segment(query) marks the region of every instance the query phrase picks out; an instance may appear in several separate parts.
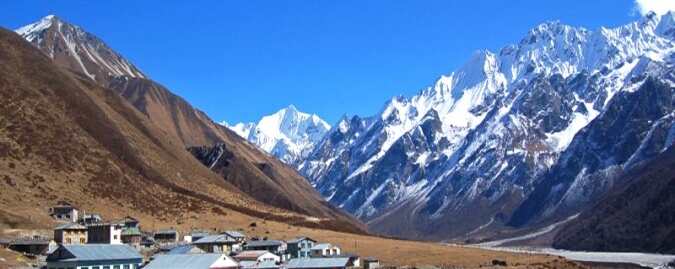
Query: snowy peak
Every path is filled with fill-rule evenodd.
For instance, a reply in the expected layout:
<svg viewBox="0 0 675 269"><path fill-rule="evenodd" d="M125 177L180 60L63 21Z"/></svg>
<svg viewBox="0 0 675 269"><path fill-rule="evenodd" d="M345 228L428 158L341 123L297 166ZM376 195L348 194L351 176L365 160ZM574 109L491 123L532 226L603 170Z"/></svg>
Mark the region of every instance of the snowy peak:
<svg viewBox="0 0 675 269"><path fill-rule="evenodd" d="M257 124L251 123L246 124L240 123L230 126L225 123L224 125L269 153L292 165L296 165L305 157L309 154L316 144L330 129L330 125L328 124L317 115L300 112L295 106L291 105L280 110L273 114L263 117Z"/></svg>
<svg viewBox="0 0 675 269"><path fill-rule="evenodd" d="M650 14L639 21L613 28L601 28L593 31L552 21L541 24L527 32L519 43L505 46L497 53L482 50L472 53L464 64L448 75L443 75L431 86L417 95L408 98L397 96L387 101L377 114L358 121L342 118L299 167L302 174L310 180L328 201L357 215L377 233L396 235L409 235L439 239L438 235L458 236L497 221L492 217L514 210L503 205L522 201L546 172L556 166L561 155L575 146L576 137L610 107L619 110L630 106L616 107L611 105L616 97L638 90L648 76L657 77L670 76L675 60L675 21L673 13L662 15ZM459 215L476 217L472 223L454 217ZM411 228L410 219L415 223L429 223L429 225ZM431 229L431 227L454 227L452 231ZM576 176L579 171L567 169Z"/></svg>
<svg viewBox="0 0 675 269"><path fill-rule="evenodd" d="M124 76L139 78L147 78L142 72L127 60L94 35L87 32L81 28L66 21L54 15L49 15L34 23L27 25L16 30L16 32L52 58L61 65L82 73L102 84L107 85L111 77Z"/></svg>

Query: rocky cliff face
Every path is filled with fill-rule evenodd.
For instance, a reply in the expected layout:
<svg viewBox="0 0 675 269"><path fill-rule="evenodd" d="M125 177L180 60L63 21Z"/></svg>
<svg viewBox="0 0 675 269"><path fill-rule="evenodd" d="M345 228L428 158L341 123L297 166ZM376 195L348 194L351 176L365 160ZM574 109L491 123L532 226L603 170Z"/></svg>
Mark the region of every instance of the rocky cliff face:
<svg viewBox="0 0 675 269"><path fill-rule="evenodd" d="M667 139L658 137L671 127L667 117L673 111L670 105L674 45L672 37L673 14L669 13L661 17L651 13L640 21L612 29L601 28L593 31L567 26L557 22L545 23L530 31L518 44L506 46L497 53L478 51L460 68L448 76L441 77L433 86L410 98L396 97L386 103L379 113L371 117L345 117L329 132L300 167L301 171L330 202L351 212L365 221L375 232L429 239L446 239L462 237L481 237L502 229L507 222L520 227L577 211L613 183L613 177L625 170L612 168L633 165L651 157L671 145ZM553 198L547 195L560 177L568 178ZM639 104L643 98L657 101L648 106ZM655 94L653 84L663 91Z"/></svg>

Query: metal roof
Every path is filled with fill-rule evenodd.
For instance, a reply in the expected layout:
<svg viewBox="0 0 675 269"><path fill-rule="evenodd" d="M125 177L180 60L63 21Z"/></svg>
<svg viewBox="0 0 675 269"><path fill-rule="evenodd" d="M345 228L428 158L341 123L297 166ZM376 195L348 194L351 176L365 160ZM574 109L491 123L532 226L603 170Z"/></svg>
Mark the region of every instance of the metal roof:
<svg viewBox="0 0 675 269"><path fill-rule="evenodd" d="M327 268L346 267L349 261L349 258L299 258L297 259L292 259L288 262L286 268Z"/></svg>
<svg viewBox="0 0 675 269"><path fill-rule="evenodd" d="M267 253L273 254L271 252L262 250L260 251L244 251L234 256L234 258L257 258Z"/></svg>
<svg viewBox="0 0 675 269"><path fill-rule="evenodd" d="M165 254L166 255L188 254L206 253L204 251L200 249L195 246L185 245L180 245L182 246L177 246L175 247L170 251Z"/></svg>
<svg viewBox="0 0 675 269"><path fill-rule="evenodd" d="M323 244L318 244L311 248L310 250L320 250L330 248L332 246L334 248L340 248L330 243L321 243Z"/></svg>
<svg viewBox="0 0 675 269"><path fill-rule="evenodd" d="M65 244L60 246L58 250L48 257L46 261L89 261L112 260L117 260L138 259L140 264L142 257L131 245L120 245L98 244L73 245ZM63 250L64 250L72 254L75 257L63 259L58 257L58 253Z"/></svg>
<svg viewBox="0 0 675 269"><path fill-rule="evenodd" d="M232 266L227 268L235 268L240 266L236 262L224 254L179 254L177 255L159 255L152 261L145 266L144 269L183 269L187 268L196 269L207 269L220 259L227 259Z"/></svg>
<svg viewBox="0 0 675 269"><path fill-rule="evenodd" d="M221 243L235 243L236 241L230 237L226 235L212 235L210 236L206 236L201 238L193 243L194 244L202 244Z"/></svg>
<svg viewBox="0 0 675 269"><path fill-rule="evenodd" d="M18 245L47 245L51 243L52 241L51 239L40 237L23 237L25 238L21 238L9 239L5 241L3 240L4 245L5 244Z"/></svg>
<svg viewBox="0 0 675 269"><path fill-rule="evenodd" d="M57 227L53 230L85 230L89 229L85 226L75 223L70 223L66 224Z"/></svg>
<svg viewBox="0 0 675 269"><path fill-rule="evenodd" d="M122 231L122 235L132 236L135 235L142 235L142 234L138 228L127 228Z"/></svg>
<svg viewBox="0 0 675 269"><path fill-rule="evenodd" d="M315 243L318 242L308 237L296 237L287 242L288 244L292 244L299 243L302 241L306 240L311 241Z"/></svg>
<svg viewBox="0 0 675 269"><path fill-rule="evenodd" d="M284 244L284 242L279 240L262 240L258 241L249 241L246 243L246 247L261 247L276 246L280 246Z"/></svg>
<svg viewBox="0 0 675 269"><path fill-rule="evenodd" d="M234 230L228 230L230 231L225 231L224 233L232 237L237 238L243 238L247 237L242 233Z"/></svg>

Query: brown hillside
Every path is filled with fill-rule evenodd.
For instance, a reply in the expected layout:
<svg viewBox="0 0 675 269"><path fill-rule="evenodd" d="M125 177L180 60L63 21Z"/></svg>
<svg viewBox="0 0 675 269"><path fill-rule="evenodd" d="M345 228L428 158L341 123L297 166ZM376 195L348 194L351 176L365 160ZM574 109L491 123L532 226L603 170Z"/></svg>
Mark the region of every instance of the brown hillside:
<svg viewBox="0 0 675 269"><path fill-rule="evenodd" d="M348 214L324 202L308 182L293 169L248 143L226 128L215 123L205 114L195 108L182 98L172 93L160 84L145 78L144 74L96 36L55 16L42 19L51 21L51 25L34 34L28 34L24 37L30 39L35 35L42 37L32 39L32 44L55 60L57 64L82 74L82 81L94 74L94 80L100 85L112 89L127 100L144 115L145 119L158 128L167 140L169 147L213 146L219 143L227 143L236 158L236 164L227 168L228 174L237 176L225 177L228 181L246 184L235 184L239 188L259 201L278 207L322 218L334 218L342 222L351 224L345 226L354 231L365 231L365 226ZM245 186L268 186L273 185L273 189L265 188L253 192Z"/></svg>
<svg viewBox="0 0 675 269"><path fill-rule="evenodd" d="M361 231L355 225L323 218L318 220L258 203L203 166L181 146L171 141L171 137L151 123L147 118L118 95L83 76L79 76L58 66L49 58L12 32L3 29L0 34L0 103L0 178L2 210L14 212L32 209L43 209L60 200L66 200L81 208L98 212L110 217L120 217L125 214L137 214L146 219L156 219L165 223L182 223L187 218L204 215L212 217L237 212L314 227L323 223L327 227L356 231Z"/></svg>

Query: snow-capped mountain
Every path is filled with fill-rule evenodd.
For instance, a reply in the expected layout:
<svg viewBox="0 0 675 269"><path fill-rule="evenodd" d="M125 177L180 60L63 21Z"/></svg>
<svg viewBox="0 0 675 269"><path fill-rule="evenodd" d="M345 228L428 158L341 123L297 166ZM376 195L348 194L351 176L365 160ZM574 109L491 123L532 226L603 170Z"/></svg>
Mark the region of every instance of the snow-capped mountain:
<svg viewBox="0 0 675 269"><path fill-rule="evenodd" d="M240 123L230 126L225 122L221 123L226 126L238 134L264 150L288 164L295 166L309 155L318 142L320 141L330 128L330 125L316 115L299 112L292 104L288 107L280 110L272 115L264 116L257 124L251 123Z"/></svg>
<svg viewBox="0 0 675 269"><path fill-rule="evenodd" d="M431 87L410 98L399 96L388 101L379 113L371 117L343 117L298 168L330 202L351 212L367 222L371 229L378 233L440 240L482 234L503 226L520 204L532 194L540 193L536 201L526 203L519 224L533 220L528 217L545 218L576 211L614 183L614 174L620 174L672 144L672 98L675 19L671 12L662 16L649 14L639 21L615 28L601 28L593 31L556 22L544 23L529 31L519 43L502 48L499 52L477 51L458 69L448 76L443 76ZM643 96L670 97L662 102L654 102L659 108L635 105L634 99ZM559 181L562 174L566 175L564 184L542 183ZM652 84L663 90L654 96Z"/></svg>
<svg viewBox="0 0 675 269"><path fill-rule="evenodd" d="M48 15L37 22L20 28L15 31L17 33L47 54L59 64L83 73L100 83L107 83L111 77L122 76L126 76L136 78L146 78L146 76L137 68L97 37L85 31L79 27L69 23L54 15Z"/></svg>

